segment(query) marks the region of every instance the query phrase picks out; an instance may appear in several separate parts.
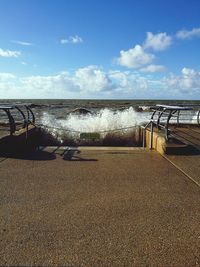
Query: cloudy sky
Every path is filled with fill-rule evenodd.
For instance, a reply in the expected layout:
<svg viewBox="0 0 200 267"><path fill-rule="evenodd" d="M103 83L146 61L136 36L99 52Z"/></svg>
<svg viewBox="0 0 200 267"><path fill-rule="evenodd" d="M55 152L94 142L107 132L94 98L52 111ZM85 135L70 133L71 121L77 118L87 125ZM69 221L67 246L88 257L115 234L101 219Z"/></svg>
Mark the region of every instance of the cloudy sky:
<svg viewBox="0 0 200 267"><path fill-rule="evenodd" d="M63 0L0 0L0 98L62 98L139 99L200 99L200 0L194 0Z"/></svg>

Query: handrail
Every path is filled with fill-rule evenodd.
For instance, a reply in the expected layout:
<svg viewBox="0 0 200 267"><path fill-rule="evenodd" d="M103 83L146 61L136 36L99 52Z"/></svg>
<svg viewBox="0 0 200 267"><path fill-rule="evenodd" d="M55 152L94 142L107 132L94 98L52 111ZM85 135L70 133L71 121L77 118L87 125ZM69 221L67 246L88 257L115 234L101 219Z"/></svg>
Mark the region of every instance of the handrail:
<svg viewBox="0 0 200 267"><path fill-rule="evenodd" d="M200 108L199 111L197 113L197 122L199 126L200 124Z"/></svg>
<svg viewBox="0 0 200 267"><path fill-rule="evenodd" d="M160 129L164 130L166 140L170 140L169 139L171 132L169 128L170 122L172 118L176 118L176 121L177 125L180 125L180 115L182 111L189 111L194 110L192 105L185 106L181 105L174 106L164 105L157 105L153 107L151 107L152 112L150 120L146 125L147 126L142 126L143 130L143 147L145 147L146 143L146 131L149 126L151 126L150 129L151 134L150 137L150 141L149 148L152 149L153 143L153 132L154 126ZM197 111L197 124L199 127L200 123L200 107ZM194 105L194 107L198 107L200 105Z"/></svg>
<svg viewBox="0 0 200 267"><path fill-rule="evenodd" d="M15 121L10 111L10 110L14 108L9 106L6 107L0 106L1 111L2 110L7 114L9 122L10 128L10 135L12 135L16 130L16 126Z"/></svg>
<svg viewBox="0 0 200 267"><path fill-rule="evenodd" d="M15 133L16 129L16 122L12 114L11 115L11 110L15 109L19 112L22 117L23 121L23 128L26 128L26 137L28 133L28 126L31 124L35 125L35 118L34 114L29 105L30 104L11 104L13 105L5 104L1 104L0 106L0 110L3 110L7 115L9 121L10 131L10 135L12 135ZM25 115L24 110L23 112L22 108L25 108L27 112L27 115Z"/></svg>
<svg viewBox="0 0 200 267"><path fill-rule="evenodd" d="M35 124L35 116L33 112L29 106L27 105L24 106L26 107L28 114L28 121L29 121L33 124ZM32 117L32 120L30 120L30 113Z"/></svg>
<svg viewBox="0 0 200 267"><path fill-rule="evenodd" d="M163 128L165 132L165 136L167 140L169 139L170 131L169 127L170 121L172 117L177 117L177 123L179 126L180 122L180 112L182 111L186 111L193 110L193 108L191 107L178 106L160 105L156 105L156 106L152 108L153 114L152 112L151 121L155 123L153 124L159 129ZM165 115L166 121L167 122L161 124L161 117L162 119ZM157 121L155 118L156 114L157 116Z"/></svg>
<svg viewBox="0 0 200 267"><path fill-rule="evenodd" d="M23 128L25 128L27 123L26 117L23 111L17 106L14 107L19 111L19 113L22 115L23 119Z"/></svg>
<svg viewBox="0 0 200 267"><path fill-rule="evenodd" d="M145 125L147 126L141 126L143 129L143 139L142 143L143 149L146 145L146 130L149 126L150 124L151 126L151 132L150 141L149 148L152 149L153 145L153 130L154 124L153 120L151 120Z"/></svg>

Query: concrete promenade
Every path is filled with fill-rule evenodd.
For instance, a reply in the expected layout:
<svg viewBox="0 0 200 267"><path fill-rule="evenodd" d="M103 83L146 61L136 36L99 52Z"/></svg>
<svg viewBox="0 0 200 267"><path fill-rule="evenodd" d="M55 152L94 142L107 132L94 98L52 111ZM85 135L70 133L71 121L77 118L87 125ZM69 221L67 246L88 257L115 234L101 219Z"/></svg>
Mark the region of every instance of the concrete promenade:
<svg viewBox="0 0 200 267"><path fill-rule="evenodd" d="M81 153L73 155L70 151L64 160L61 155L62 151L51 147L22 158L0 158L0 266L120 266L130 266L195 267L200 266L200 188L179 170L157 152L138 149L126 150L125 148L104 150L82 149ZM200 155L190 156L190 175L192 175L192 166L198 166ZM181 162L180 155L169 159ZM198 168L196 167L194 179L199 177ZM187 173L187 164L183 164Z"/></svg>

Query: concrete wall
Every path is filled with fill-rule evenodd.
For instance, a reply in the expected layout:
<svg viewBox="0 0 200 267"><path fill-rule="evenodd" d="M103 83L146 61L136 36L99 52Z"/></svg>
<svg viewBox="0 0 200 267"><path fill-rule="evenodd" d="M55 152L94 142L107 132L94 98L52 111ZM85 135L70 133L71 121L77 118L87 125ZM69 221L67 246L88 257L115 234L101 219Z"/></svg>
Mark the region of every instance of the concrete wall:
<svg viewBox="0 0 200 267"><path fill-rule="evenodd" d="M154 149L160 153L161 154L165 154L166 152L166 143L167 145L166 140L164 134L160 132L158 132L154 129L152 140L152 149ZM149 148L150 148L151 138L151 132L148 128L146 131L146 147Z"/></svg>

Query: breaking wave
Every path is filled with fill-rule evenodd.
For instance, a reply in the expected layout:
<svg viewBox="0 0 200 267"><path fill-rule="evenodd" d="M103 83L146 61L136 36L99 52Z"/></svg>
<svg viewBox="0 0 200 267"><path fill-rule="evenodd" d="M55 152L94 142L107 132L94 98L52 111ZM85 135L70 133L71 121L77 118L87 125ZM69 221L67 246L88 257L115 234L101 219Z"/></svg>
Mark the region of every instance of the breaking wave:
<svg viewBox="0 0 200 267"><path fill-rule="evenodd" d="M131 106L127 109L123 110L116 110L114 111L107 108L101 110L95 113L82 115L80 114L73 114L73 113L66 115L66 117L61 119L57 119L55 115L52 115L47 113L43 113L41 120L42 125L48 130L48 132L62 142L69 141L70 138L77 142L80 137L80 133L99 133L101 141L97 140L102 144L103 140L107 140L107 143L114 144L120 143L120 145L128 142L130 146L130 140L137 139L136 136L138 133L139 126L145 123L149 120L149 114L140 112L136 112ZM121 141L124 140L124 142Z"/></svg>

